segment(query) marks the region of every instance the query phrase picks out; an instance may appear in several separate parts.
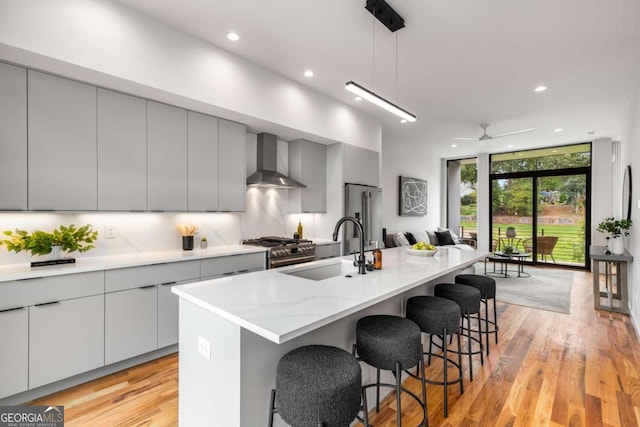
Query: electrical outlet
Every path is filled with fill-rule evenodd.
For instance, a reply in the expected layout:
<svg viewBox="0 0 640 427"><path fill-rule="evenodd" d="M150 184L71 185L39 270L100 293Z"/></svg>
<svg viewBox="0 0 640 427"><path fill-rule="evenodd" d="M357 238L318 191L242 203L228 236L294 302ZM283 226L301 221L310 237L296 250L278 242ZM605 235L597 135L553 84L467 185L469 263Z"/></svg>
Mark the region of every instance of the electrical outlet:
<svg viewBox="0 0 640 427"><path fill-rule="evenodd" d="M198 351L205 359L210 360L210 342L206 340L206 339L199 335L198 336Z"/></svg>
<svg viewBox="0 0 640 427"><path fill-rule="evenodd" d="M111 224L106 224L105 227L105 238L108 239L114 239L116 238L115 227Z"/></svg>

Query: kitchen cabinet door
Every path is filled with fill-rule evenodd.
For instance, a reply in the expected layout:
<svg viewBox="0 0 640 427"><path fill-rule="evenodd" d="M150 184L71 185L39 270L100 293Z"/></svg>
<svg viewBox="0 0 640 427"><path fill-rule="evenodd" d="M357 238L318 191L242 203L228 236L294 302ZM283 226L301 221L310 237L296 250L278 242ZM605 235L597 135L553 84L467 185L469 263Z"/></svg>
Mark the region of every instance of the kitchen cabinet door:
<svg viewBox="0 0 640 427"><path fill-rule="evenodd" d="M147 160L146 121L146 100L139 98L99 88L97 93L98 107L97 119L98 141L98 210L105 211L146 211Z"/></svg>
<svg viewBox="0 0 640 427"><path fill-rule="evenodd" d="M27 89L27 70L0 62L0 210L18 211L27 209Z"/></svg>
<svg viewBox="0 0 640 427"><path fill-rule="evenodd" d="M289 212L293 213L308 212L326 212L326 146L321 144L303 140L294 141L289 144L289 176L294 179L306 185L306 188L289 190Z"/></svg>
<svg viewBox="0 0 640 427"><path fill-rule="evenodd" d="M147 101L147 178L147 209L153 211L187 211L187 114L186 110L171 106L150 101Z"/></svg>
<svg viewBox="0 0 640 427"><path fill-rule="evenodd" d="M187 280L179 282L162 284L158 286L158 349L178 343L179 335L179 297L171 291L172 287L184 284L195 282L199 280Z"/></svg>
<svg viewBox="0 0 640 427"><path fill-rule="evenodd" d="M152 351L157 349L157 288L154 284L146 287L105 294L105 363L110 364Z"/></svg>
<svg viewBox="0 0 640 427"><path fill-rule="evenodd" d="M28 308L19 308L11 310L0 311L0 343L2 343L2 351L0 351L0 377L3 379L0 382L0 399L28 390L28 363L29 359L28 348L29 327Z"/></svg>
<svg viewBox="0 0 640 427"><path fill-rule="evenodd" d="M30 210L63 210L80 211L97 209L97 156L96 127L96 87L30 70L28 74L28 206Z"/></svg>
<svg viewBox="0 0 640 427"><path fill-rule="evenodd" d="M219 211L245 211L246 182L246 126L241 124L221 119L219 119Z"/></svg>
<svg viewBox="0 0 640 427"><path fill-rule="evenodd" d="M104 295L92 296L29 307L29 388L31 389L104 366Z"/></svg>
<svg viewBox="0 0 640 427"><path fill-rule="evenodd" d="M344 144L344 179L345 183L349 183L373 186L379 186L379 153L371 150Z"/></svg>
<svg viewBox="0 0 640 427"><path fill-rule="evenodd" d="M218 118L189 111L188 116L188 211L218 211L218 191L219 186L218 169L218 127Z"/></svg>

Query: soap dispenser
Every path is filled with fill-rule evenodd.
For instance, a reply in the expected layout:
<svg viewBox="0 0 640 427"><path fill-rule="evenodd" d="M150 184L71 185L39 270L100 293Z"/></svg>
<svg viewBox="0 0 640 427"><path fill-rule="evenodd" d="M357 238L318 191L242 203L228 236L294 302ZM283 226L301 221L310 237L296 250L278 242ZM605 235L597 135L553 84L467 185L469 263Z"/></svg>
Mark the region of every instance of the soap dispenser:
<svg viewBox="0 0 640 427"><path fill-rule="evenodd" d="M375 249L373 250L374 264L374 269L377 270L381 270L382 268L382 252L380 248L379 250L379 246L378 241L375 241Z"/></svg>

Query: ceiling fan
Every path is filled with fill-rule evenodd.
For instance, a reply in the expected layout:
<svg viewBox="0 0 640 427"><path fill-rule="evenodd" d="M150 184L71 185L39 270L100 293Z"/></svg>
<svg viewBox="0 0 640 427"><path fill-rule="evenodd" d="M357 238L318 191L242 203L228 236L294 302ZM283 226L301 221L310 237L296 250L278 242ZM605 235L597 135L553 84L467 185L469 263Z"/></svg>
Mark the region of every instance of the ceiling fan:
<svg viewBox="0 0 640 427"><path fill-rule="evenodd" d="M491 135L487 134L487 129L490 124L484 123L480 125L483 130L483 134L479 137L456 137L451 139L458 140L474 140L483 141L518 134L528 132L535 130L534 128L525 129L504 133L496 135Z"/></svg>

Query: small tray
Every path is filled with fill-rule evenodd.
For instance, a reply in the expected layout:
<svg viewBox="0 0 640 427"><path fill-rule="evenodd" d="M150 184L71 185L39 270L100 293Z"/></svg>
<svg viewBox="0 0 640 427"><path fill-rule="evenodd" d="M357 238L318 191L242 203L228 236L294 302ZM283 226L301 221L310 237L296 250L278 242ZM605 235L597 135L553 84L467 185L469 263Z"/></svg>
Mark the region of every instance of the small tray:
<svg viewBox="0 0 640 427"><path fill-rule="evenodd" d="M64 258L62 259L55 260L37 261L31 262L31 266L32 268L37 267L52 266L56 265L71 264L75 264L76 260L75 258Z"/></svg>

